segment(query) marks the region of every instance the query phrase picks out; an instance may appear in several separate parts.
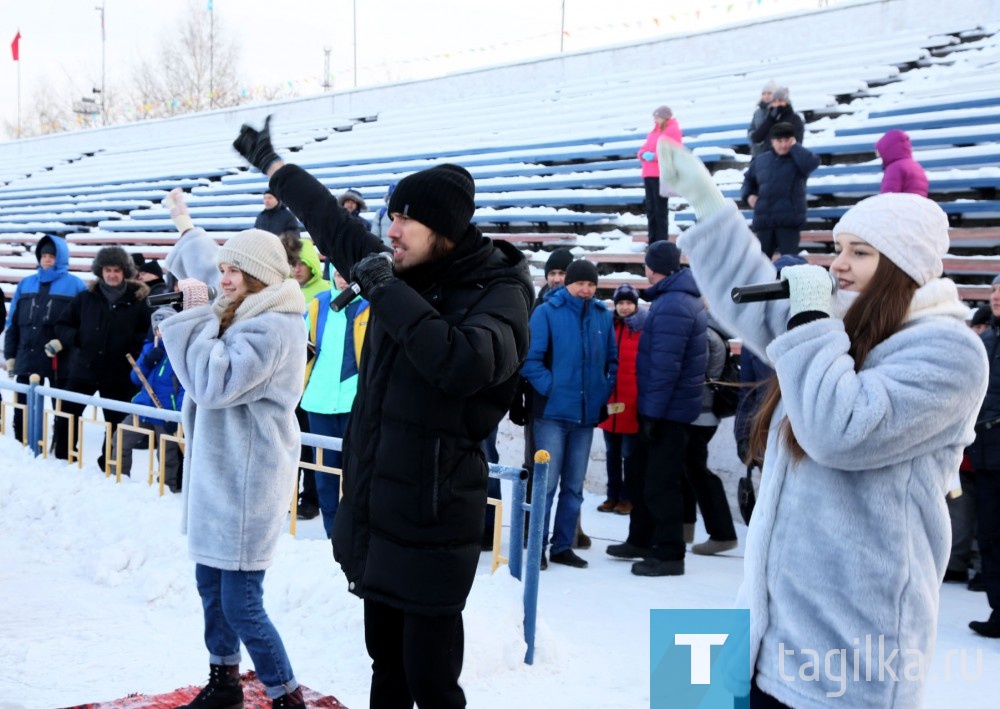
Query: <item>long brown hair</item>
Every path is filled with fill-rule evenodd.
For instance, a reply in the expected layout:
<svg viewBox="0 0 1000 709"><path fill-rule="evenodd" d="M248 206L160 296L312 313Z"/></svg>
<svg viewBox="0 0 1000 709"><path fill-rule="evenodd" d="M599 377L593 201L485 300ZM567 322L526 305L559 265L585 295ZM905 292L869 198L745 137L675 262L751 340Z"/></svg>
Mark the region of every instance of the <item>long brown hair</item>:
<svg viewBox="0 0 1000 709"><path fill-rule="evenodd" d="M844 327L851 343L848 354L855 360L855 371L859 371L872 349L899 330L907 315L918 284L885 256L880 256L879 262L869 284L847 311L844 318ZM750 444L751 458L763 459L772 417L781 398L781 391L776 373L767 381L761 404L752 422ZM780 423L779 437L788 447L795 462L801 460L806 454L796 438L789 421L786 416Z"/></svg>
<svg viewBox="0 0 1000 709"><path fill-rule="evenodd" d="M243 277L246 288L246 293L228 304L220 318L220 328L219 332L220 336L225 332L232 323L235 317L236 311L248 295L260 292L267 287L265 283L243 271Z"/></svg>

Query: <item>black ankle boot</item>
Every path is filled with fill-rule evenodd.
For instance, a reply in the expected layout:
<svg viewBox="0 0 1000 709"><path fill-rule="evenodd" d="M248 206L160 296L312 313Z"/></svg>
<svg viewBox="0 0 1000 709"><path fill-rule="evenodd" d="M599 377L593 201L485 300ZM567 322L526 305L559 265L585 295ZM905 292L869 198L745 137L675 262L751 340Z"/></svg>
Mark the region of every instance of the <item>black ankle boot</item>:
<svg viewBox="0 0 1000 709"><path fill-rule="evenodd" d="M208 683L194 699L190 704L183 706L178 709L244 709L243 695L238 666L234 665L229 666L210 664L210 675Z"/></svg>
<svg viewBox="0 0 1000 709"><path fill-rule="evenodd" d="M272 709L289 709L302 708L307 707L300 687L291 692L283 695L272 700Z"/></svg>

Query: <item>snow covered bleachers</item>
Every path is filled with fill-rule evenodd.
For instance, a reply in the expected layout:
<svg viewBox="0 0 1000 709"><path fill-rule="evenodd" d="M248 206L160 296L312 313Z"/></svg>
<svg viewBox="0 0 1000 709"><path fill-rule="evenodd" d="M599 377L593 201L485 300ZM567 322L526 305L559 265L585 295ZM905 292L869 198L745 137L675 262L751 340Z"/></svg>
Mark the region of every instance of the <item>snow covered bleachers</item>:
<svg viewBox="0 0 1000 709"><path fill-rule="evenodd" d="M64 234L69 239L72 269L82 273L98 247L109 242L159 258L177 236L161 201L171 188L184 188L194 221L220 237L253 225L267 180L238 157L230 146L242 121L257 125L273 113L272 138L284 158L309 168L335 195L350 187L363 192L371 217L383 204L388 185L413 171L447 160L467 166L477 180L477 222L486 231L508 236L576 233L578 251L600 251L600 243L629 242L630 235L644 229L643 190L636 153L651 125L650 111L662 102L671 106L685 132L685 142L706 163L727 195L736 197L749 156L745 130L761 86L771 78L791 87L793 106L807 118L805 143L824 162L808 183L810 229L823 235L852 203L879 190L881 168L873 143L889 128L907 129L930 179L932 194L959 227L989 230L1000 226L1000 81L991 69L1000 59L999 27L982 26L972 0L938 10L930 0L917 0L906 10L882 3L857 3L704 33L393 86L331 93L318 97L0 144L0 285L6 292L35 265L29 250L42 233ZM632 244L617 263L611 253L598 258L605 288L629 279L641 286L641 244ZM986 260L972 268L955 261L957 279L980 295L994 262ZM693 213L681 199L672 199L672 232L692 224ZM851 32L859 51L823 39ZM567 239L527 241L525 248L552 249ZM819 238L803 244L817 255L828 250L829 242ZM767 48L761 38L796 37ZM986 247L990 240L971 237L962 242Z"/></svg>

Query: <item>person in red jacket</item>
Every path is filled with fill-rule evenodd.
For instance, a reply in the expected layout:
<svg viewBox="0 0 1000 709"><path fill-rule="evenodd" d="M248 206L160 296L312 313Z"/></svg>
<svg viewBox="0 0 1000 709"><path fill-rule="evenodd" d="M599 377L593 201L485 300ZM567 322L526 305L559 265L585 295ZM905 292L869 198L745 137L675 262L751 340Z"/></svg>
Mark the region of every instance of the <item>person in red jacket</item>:
<svg viewBox="0 0 1000 709"><path fill-rule="evenodd" d="M631 514L632 506L625 479L630 476L630 459L638 430L637 406L638 390L635 367L639 338L647 312L639 308L639 293L632 285L626 283L619 286L612 295L615 308L613 324L619 356L618 376L608 403L610 413L619 404L622 410L611 414L598 426L603 430L606 449L607 480L607 499L596 508L601 512L613 512L623 515Z"/></svg>
<svg viewBox="0 0 1000 709"><path fill-rule="evenodd" d="M668 106L659 106L653 113L654 125L637 154L640 164L645 190L645 203L648 226L648 241L651 245L656 241L668 239L668 198L661 195L659 168L656 153L658 141L664 137L681 144L682 133L679 123Z"/></svg>

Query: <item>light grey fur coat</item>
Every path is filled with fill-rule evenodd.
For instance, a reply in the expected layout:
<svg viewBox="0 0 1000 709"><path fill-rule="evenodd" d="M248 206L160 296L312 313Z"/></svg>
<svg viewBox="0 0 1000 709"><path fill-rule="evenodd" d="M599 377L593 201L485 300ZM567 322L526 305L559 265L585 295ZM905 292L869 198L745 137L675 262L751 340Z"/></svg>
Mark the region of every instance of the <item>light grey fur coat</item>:
<svg viewBox="0 0 1000 709"><path fill-rule="evenodd" d="M251 571L269 568L296 486L301 437L294 410L301 396L305 369L307 334L302 316L305 306L298 284L292 279L246 297L229 328L219 337L219 317L228 300L223 296L213 304L181 312L161 323L161 335L175 372L186 393L182 410L187 446L184 465L185 530L188 536L189 554L195 562L218 569Z"/></svg>
<svg viewBox="0 0 1000 709"><path fill-rule="evenodd" d="M966 447L974 439L973 424L986 390L988 366L984 347L963 321L968 311L950 280L936 278L917 290L904 328L871 350L860 372L855 372L843 323L838 318L821 319L787 331L788 300L736 306L729 297L732 286L773 281L776 272L733 204L687 231L679 241L716 319L774 366L784 395L771 423L759 493L747 536L743 582L736 605L751 609L750 654L758 685L764 692L793 707L912 708L923 704L923 677L916 677L917 652L923 654L925 676L934 646L940 587L950 549L950 526L944 498ZM787 416L806 457L796 464L777 435L779 422ZM745 666L730 655L729 687L741 697L750 690ZM879 681L879 638L886 661Z"/></svg>

